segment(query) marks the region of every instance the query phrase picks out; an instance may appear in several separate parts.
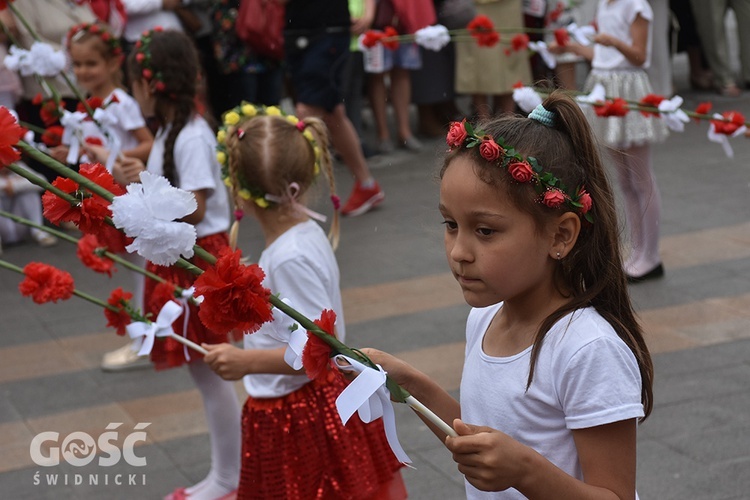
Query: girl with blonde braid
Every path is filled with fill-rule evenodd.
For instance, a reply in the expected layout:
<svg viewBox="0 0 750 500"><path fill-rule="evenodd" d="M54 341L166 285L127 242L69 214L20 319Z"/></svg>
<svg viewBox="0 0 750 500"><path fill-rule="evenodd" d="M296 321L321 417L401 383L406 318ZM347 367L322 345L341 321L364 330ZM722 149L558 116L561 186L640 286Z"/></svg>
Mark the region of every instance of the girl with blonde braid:
<svg viewBox="0 0 750 500"><path fill-rule="evenodd" d="M284 315L278 313L272 323L263 325L258 332L244 336L244 350L227 343L204 346L209 352L203 360L225 380L242 380L249 396L242 413L242 464L237 498L336 499L367 499L406 498L406 492L398 469L400 465L389 449L380 420L365 425L356 416L343 426L336 410L335 400L344 388L344 380L333 371L320 379L311 380L303 372L294 370L284 359L286 344L272 337L273 331L283 327ZM278 108L259 108L246 103L224 115L224 122L232 124L219 133L220 157L225 163L226 182L230 185L238 208L258 221L265 240L265 246L258 263L265 273L264 286L278 292L306 317L319 317L324 309L334 310L337 317L335 333L340 340L346 339L338 266L334 252L338 239L338 214L336 209L328 238L316 220L323 222L325 218L309 209L305 202L320 170L327 178L334 207L338 207L326 128L321 120L310 117L300 121L292 116L281 116Z"/></svg>

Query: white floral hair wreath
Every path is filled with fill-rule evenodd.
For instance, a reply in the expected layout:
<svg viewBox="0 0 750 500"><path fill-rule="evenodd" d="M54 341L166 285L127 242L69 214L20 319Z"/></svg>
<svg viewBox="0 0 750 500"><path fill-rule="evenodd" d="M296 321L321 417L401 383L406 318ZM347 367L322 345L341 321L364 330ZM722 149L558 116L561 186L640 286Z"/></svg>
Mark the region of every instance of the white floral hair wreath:
<svg viewBox="0 0 750 500"><path fill-rule="evenodd" d="M252 200L257 205L263 208L270 206L272 202L267 199L266 193L256 186L247 186L239 172L236 180L240 186L234 186L229 169L229 156L226 144L227 134L231 132L238 135L240 139L244 136L244 130L235 126L245 119L260 116L281 116L291 124L297 127L310 144L315 155L314 176L318 175L320 171L320 159L321 151L311 131L307 129L304 123L295 116L284 113L279 107L256 105L243 101L240 105L225 112L222 116L222 124L217 133L217 159L221 167L222 176L225 184L230 188L234 189L239 196L246 200Z"/></svg>

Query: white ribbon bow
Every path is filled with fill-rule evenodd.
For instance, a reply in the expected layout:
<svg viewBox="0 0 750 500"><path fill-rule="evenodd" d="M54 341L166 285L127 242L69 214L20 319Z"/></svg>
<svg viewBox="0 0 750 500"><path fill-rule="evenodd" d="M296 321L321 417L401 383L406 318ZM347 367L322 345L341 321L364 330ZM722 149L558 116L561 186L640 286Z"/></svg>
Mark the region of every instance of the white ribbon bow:
<svg viewBox="0 0 750 500"><path fill-rule="evenodd" d="M728 158L734 158L733 149L729 142L729 137L734 138L745 133L748 128L744 125L740 126L733 134L729 135L716 132L715 124L711 123L710 124L707 136L710 141L720 144ZM724 120L723 116L719 114L714 114L713 118L720 120Z"/></svg>
<svg viewBox="0 0 750 500"><path fill-rule="evenodd" d="M69 146L69 152L65 162L71 164L78 164L80 149L80 139L83 129L83 123L88 115L84 112L77 111L71 112L63 109L63 114L60 120L61 124L64 128L64 130L61 141Z"/></svg>
<svg viewBox="0 0 750 500"><path fill-rule="evenodd" d="M550 52L546 43L542 41L531 41L527 44L529 48L539 54L542 59L547 66L551 69L555 68L557 64L557 60L554 55Z"/></svg>
<svg viewBox="0 0 750 500"><path fill-rule="evenodd" d="M126 330L130 338L134 340L132 347L133 351L137 351L138 355L141 356L150 354L156 337L169 337L174 335L172 325L179 317L182 313L183 309L181 305L174 301L169 300L162 308L157 317L156 321L151 323L139 322L134 322L127 325Z"/></svg>
<svg viewBox="0 0 750 500"><path fill-rule="evenodd" d="M302 358L302 354L307 341L307 335L306 330L300 328L293 319L280 311L276 307L272 311L274 319L268 326L261 331L280 342L287 344L284 356L285 362L295 370L299 370L303 367ZM291 307L291 302L287 298L282 298L282 302Z"/></svg>
<svg viewBox="0 0 750 500"><path fill-rule="evenodd" d="M439 25L428 26L418 30L415 33L415 42L426 49L437 52L443 49L450 41L450 35L448 30L445 26L438 24Z"/></svg>
<svg viewBox="0 0 750 500"><path fill-rule="evenodd" d="M529 113L542 103L542 98L533 88L525 86L526 87L515 88L512 95L514 100L525 113Z"/></svg>
<svg viewBox="0 0 750 500"><path fill-rule="evenodd" d="M603 85L598 82L593 88L591 92L587 95L580 95L575 98L579 103L592 104L605 101L606 97L606 93L605 89Z"/></svg>
<svg viewBox="0 0 750 500"><path fill-rule="evenodd" d="M658 108L662 119L670 130L677 132L683 132L685 124L689 123L690 119L686 113L681 108L684 99L677 95L668 100L664 99L658 106Z"/></svg>
<svg viewBox="0 0 750 500"><path fill-rule="evenodd" d="M592 45L592 37L596 35L596 30L593 26L587 25L579 27L576 23L570 23L566 28L569 33L572 34L578 43L584 46Z"/></svg>
<svg viewBox="0 0 750 500"><path fill-rule="evenodd" d="M368 423L382 416L387 441L397 459L402 463L407 464L412 462L401 446L398 439L395 422L395 415L391 401L389 392L385 386L386 380L386 373L378 364L378 369L376 370L344 355L336 355L333 360L341 371L358 372L357 378L349 384L339 396L336 401L337 409L344 426L356 410L363 422Z"/></svg>
<svg viewBox="0 0 750 500"><path fill-rule="evenodd" d="M106 141L109 152L107 159L106 166L107 170L111 172L115 161L119 155L121 148L121 144L117 134L113 133L113 129L119 122L119 118L111 111L107 109L109 105L95 109L92 117L106 137Z"/></svg>

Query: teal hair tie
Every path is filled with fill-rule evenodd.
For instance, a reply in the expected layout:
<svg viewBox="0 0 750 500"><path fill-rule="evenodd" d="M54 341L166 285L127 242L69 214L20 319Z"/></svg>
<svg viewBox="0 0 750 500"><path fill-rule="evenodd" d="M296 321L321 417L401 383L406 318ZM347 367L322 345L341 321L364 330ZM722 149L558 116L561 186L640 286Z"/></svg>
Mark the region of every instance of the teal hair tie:
<svg viewBox="0 0 750 500"><path fill-rule="evenodd" d="M528 118L532 119L548 127L554 127L554 120L555 116L554 112L545 109L543 105L539 104L530 114L529 112Z"/></svg>

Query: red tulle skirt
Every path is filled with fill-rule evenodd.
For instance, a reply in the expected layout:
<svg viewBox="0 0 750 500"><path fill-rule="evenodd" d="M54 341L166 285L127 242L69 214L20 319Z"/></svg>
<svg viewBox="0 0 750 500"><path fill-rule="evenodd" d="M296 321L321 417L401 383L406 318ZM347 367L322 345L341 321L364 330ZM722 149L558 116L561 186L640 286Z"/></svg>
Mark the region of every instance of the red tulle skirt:
<svg viewBox="0 0 750 500"><path fill-rule="evenodd" d="M313 381L296 391L282 398L264 399L249 398L243 408L242 423L242 462L237 499L337 500L342 499L373 500L404 499L407 495L399 470L402 466L392 453L386 439L381 419L365 425L356 414L343 426L335 406L335 400L345 387L345 383L339 375L331 372L327 381Z"/></svg>
<svg viewBox="0 0 750 500"><path fill-rule="evenodd" d="M187 362L184 345L171 338L156 338L150 357L157 370L165 369L180 366ZM199 319L197 306L190 304L186 337L199 345L203 342L212 344L217 343L227 342L228 338L226 334L217 334L207 329ZM147 270L182 288L190 288L198 276L178 266L158 266L148 261ZM168 297L158 296L153 292L159 282L147 277L145 282L144 307L146 313L151 313L155 319ZM210 253L216 256L222 248L229 246L227 233L218 233L197 239L197 244ZM174 331L179 335L183 336L185 315L183 314L173 324ZM211 265L202 259L195 257L189 262L204 270ZM202 355L194 350L187 348L191 361L202 360Z"/></svg>

